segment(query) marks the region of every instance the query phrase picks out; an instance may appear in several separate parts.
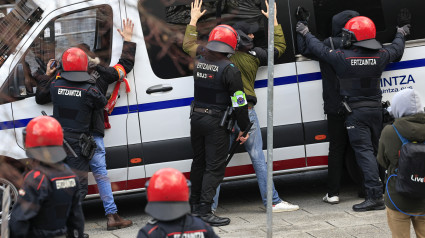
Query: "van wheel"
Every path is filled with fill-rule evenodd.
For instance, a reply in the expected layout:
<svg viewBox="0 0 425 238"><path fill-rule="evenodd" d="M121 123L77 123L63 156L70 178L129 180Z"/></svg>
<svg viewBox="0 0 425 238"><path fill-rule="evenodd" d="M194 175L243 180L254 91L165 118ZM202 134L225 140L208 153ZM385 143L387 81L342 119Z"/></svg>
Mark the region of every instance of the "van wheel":
<svg viewBox="0 0 425 238"><path fill-rule="evenodd" d="M8 185L10 188L10 197L11 197L9 209L8 219L10 219L10 214L12 210L12 209L16 202L18 197L18 191L16 187L9 181L3 178L0 178L0 204L2 204L4 191ZM2 215L3 211L2 210L2 206L0 206L0 225L2 222Z"/></svg>
<svg viewBox="0 0 425 238"><path fill-rule="evenodd" d="M362 173L357 163L353 149L352 150L351 145L347 150L345 156L345 167L350 177L357 185L361 185L362 183Z"/></svg>

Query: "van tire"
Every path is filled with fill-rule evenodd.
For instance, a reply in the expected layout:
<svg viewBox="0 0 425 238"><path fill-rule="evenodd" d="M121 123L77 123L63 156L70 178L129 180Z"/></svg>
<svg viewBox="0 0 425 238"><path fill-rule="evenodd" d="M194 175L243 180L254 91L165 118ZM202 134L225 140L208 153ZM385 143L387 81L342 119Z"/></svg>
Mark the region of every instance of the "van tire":
<svg viewBox="0 0 425 238"><path fill-rule="evenodd" d="M7 186L11 187L10 188L10 193L11 199L10 203L9 212L8 218L10 219L10 214L14 205L15 205L18 198L18 191L15 185L9 181L3 178L0 178L0 204L2 204L3 194L3 193ZM2 222L2 206L0 206L0 225Z"/></svg>

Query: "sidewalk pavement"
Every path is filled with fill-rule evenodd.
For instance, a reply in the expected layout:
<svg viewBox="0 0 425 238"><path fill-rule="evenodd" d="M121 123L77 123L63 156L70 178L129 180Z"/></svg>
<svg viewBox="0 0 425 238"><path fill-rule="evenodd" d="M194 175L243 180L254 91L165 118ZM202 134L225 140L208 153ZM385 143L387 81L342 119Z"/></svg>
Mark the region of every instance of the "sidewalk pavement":
<svg viewBox="0 0 425 238"><path fill-rule="evenodd" d="M317 171L308 173L278 176L274 178L276 188L281 198L285 200L300 206L300 210L291 212L273 213L273 237L284 238L329 238L349 238L381 238L392 237L386 222L386 210L357 213L351 209L352 205L364 201L357 197L357 186L351 183L345 183L341 191L339 204L331 205L323 202L321 198L325 195L326 187L326 171ZM219 207L216 215L230 217L231 225L213 228L220 237L226 238L249 237L267 237L266 209L262 205L256 180L251 179L246 181L229 182L222 185ZM93 238L123 238L136 237L138 231L151 218L143 211L146 204L146 196L142 194L136 194L117 197L116 201L121 215L126 218L132 219L134 223L133 227L112 231L106 231L106 218L101 215L93 215L102 209L100 200L87 201L84 205L86 217L86 232ZM412 228L411 237L415 237Z"/></svg>

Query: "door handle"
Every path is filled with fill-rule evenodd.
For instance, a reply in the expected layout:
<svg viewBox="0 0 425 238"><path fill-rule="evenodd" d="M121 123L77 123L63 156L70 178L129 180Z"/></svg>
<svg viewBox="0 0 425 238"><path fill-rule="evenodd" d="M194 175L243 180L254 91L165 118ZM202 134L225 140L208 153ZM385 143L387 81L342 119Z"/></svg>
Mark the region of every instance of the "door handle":
<svg viewBox="0 0 425 238"><path fill-rule="evenodd" d="M168 85L154 85L156 86L149 87L146 91L147 94L150 94L160 92L167 92L172 90L173 88L172 86Z"/></svg>

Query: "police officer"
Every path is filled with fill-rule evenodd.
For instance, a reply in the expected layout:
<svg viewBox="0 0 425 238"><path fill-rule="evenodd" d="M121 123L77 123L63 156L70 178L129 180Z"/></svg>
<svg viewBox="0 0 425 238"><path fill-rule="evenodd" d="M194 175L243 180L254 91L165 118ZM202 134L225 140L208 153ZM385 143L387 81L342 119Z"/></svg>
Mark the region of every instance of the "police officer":
<svg viewBox="0 0 425 238"><path fill-rule="evenodd" d="M83 237L84 225L84 217L81 206L80 195L78 192L78 180L76 176L68 166L62 162L66 156L63 146L63 133L62 128L58 121L51 117L45 116L40 116L31 120L24 131L24 143L28 157L35 160L33 169L25 176L23 187L19 191L19 197L12 211L9 225L11 238L20 237L65 237L66 233L70 237Z"/></svg>
<svg viewBox="0 0 425 238"><path fill-rule="evenodd" d="M63 53L61 63L61 71L51 83L49 92L36 94L37 103L43 104L52 101L54 106L53 111L53 115L61 124L64 130L64 136L78 157L68 151L68 155L65 161L74 171L78 176L80 183L79 191L83 200L86 195L88 187L88 182L87 178L89 169L89 161L93 155L96 146L94 141L89 135L93 112L104 107L107 102L106 98L94 84L95 82L92 77L88 74L88 58L85 52L78 48L69 48ZM47 97L50 96L50 101Z"/></svg>
<svg viewBox="0 0 425 238"><path fill-rule="evenodd" d="M188 182L183 174L178 170L171 168L165 168L157 171L146 185L148 204L144 210L155 219L150 220L147 225L140 229L137 238L141 238L148 237L152 238L177 237L198 237L213 238L218 237L210 226L202 221L199 217L194 216L190 214L189 197L190 182Z"/></svg>
<svg viewBox="0 0 425 238"><path fill-rule="evenodd" d="M217 187L223 179L226 165L225 163L229 147L229 131L224 127L220 127L220 121L227 107L232 106L234 110L234 114L241 131L238 137L242 144L250 136L243 137L241 136L246 129L249 123L247 103L245 94L243 88L240 71L229 61L228 54L234 54L238 39L237 32L231 27L227 25L218 25L210 33L206 47L207 51L203 56L198 56L195 61L194 78L194 90L193 113L191 116L191 140L194 157L192 162L190 179L192 183L192 190L190 201L194 213L199 213L202 220L213 226L218 226L230 224L230 219L216 216L211 212L211 206Z"/></svg>
<svg viewBox="0 0 425 238"><path fill-rule="evenodd" d="M323 61L319 61L320 68L322 76L323 99L324 103L324 112L327 116L327 122L329 143L328 166L327 194L323 197L323 201L332 204L336 204L340 201L339 196L341 177L343 171L344 159L347 152L351 154L352 150L349 141L348 134L345 125L345 110L342 106L341 101L343 99L339 92L340 91L339 82L335 71L331 65ZM341 48L341 41L342 29L348 21L354 17L359 16L358 12L350 10L346 10L337 14L332 17L332 36L322 41L325 45L333 49L337 49ZM299 52L303 55L315 59L317 58L311 54L306 46L305 39L301 34L297 34L297 44ZM306 9L299 7L296 12L297 18L301 21L308 21L309 13Z"/></svg>
<svg viewBox="0 0 425 238"><path fill-rule="evenodd" d="M363 173L366 198L364 202L353 206L353 210L359 212L371 210L381 210L385 208L382 196L382 184L379 178L378 166L375 158L380 133L382 128L382 110L381 105L382 93L380 89L380 78L383 71L388 64L401 59L404 51L405 37L410 31L410 25L405 25L397 28L397 33L391 45L383 46L375 39L376 29L372 20L363 16L357 16L347 22L343 30L343 49L333 50L326 46L310 33L307 25L301 22L297 23L296 31L304 37L308 48L316 57L332 65L339 79L340 87L340 93L347 105L347 110L352 112L346 117L346 125L351 145L354 149L357 161Z"/></svg>

